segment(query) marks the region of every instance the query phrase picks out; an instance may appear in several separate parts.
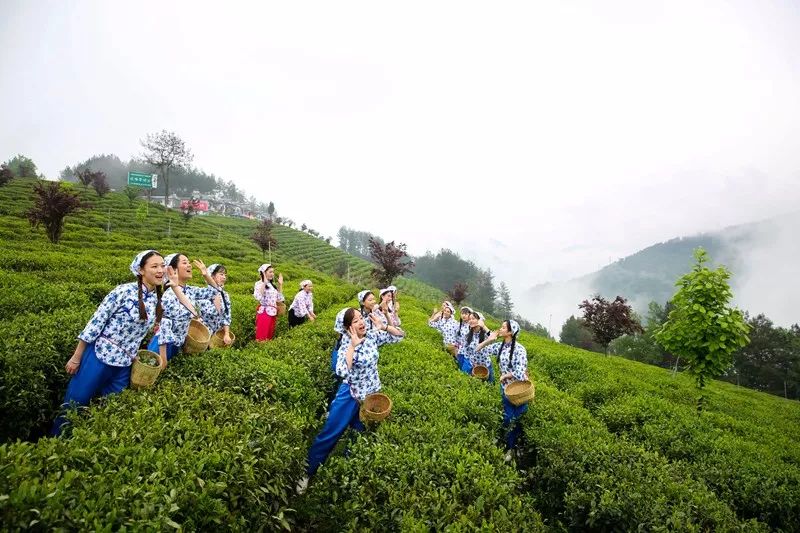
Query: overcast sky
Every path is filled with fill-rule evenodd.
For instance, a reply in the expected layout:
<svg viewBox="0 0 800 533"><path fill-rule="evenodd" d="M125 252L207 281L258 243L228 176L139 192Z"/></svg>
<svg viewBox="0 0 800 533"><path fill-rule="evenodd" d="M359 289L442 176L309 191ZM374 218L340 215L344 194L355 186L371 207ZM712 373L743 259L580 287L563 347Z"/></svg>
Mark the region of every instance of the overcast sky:
<svg viewBox="0 0 800 533"><path fill-rule="evenodd" d="M196 166L237 183L263 201L274 201L280 213L332 236L342 224L407 243L415 255L448 246L490 268L518 294L537 283L579 276L658 241L758 219L800 206L800 6L797 1L537 2L373 2L189 3L49 2L2 0L0 10L0 160L20 152L31 157L48 178L55 179L60 169L100 153L115 153L125 160L140 152L139 138L163 128L177 132L194 151Z"/></svg>

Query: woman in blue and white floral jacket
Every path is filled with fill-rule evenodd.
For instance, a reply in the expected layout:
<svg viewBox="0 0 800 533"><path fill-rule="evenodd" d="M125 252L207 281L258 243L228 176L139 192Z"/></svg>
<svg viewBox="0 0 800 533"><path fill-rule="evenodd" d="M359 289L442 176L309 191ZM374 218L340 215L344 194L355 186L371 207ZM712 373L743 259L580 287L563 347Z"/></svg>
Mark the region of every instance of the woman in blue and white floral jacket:
<svg viewBox="0 0 800 533"><path fill-rule="evenodd" d="M179 353L186 339L192 318L199 317L195 305L199 305L202 300L212 301L219 294L217 285L202 261L196 259L193 264L199 268L208 285L207 287L198 287L186 285L193 275L192 265L186 255L178 253L174 253L167 256L165 260L170 277L169 287L173 290L165 295L163 304L164 308L164 314L157 333L153 337L148 345L148 350L158 353L169 361ZM172 274L173 270L177 276L177 283L173 282Z"/></svg>
<svg viewBox="0 0 800 533"><path fill-rule="evenodd" d="M228 293L224 290L224 286L227 280L227 269L222 265L216 263L209 266L207 270L210 275L215 282L218 293L213 300L199 300L199 306L200 314L203 321L209 328L212 333L222 331L222 339L224 344L228 346L233 342L230 336L231 312L231 302Z"/></svg>
<svg viewBox="0 0 800 533"><path fill-rule="evenodd" d="M505 320L498 331L491 332L487 338L477 346L477 351L483 353L486 357L497 356L501 375L500 377L501 393L504 412L503 426L508 432L506 439L507 448L510 450L514 449L521 431L518 420L528 409L527 403L520 406L515 406L506 398L505 391L507 385L515 381L528 380L527 357L527 352L524 346L517 343L517 336L520 330L519 324L514 320ZM494 342L498 338L502 338L502 342Z"/></svg>
<svg viewBox="0 0 800 533"><path fill-rule="evenodd" d="M342 378L342 382L330 406L326 423L309 450L307 474L312 476L328 456L348 426L360 432L364 427L359 418L360 403L370 394L380 391L381 384L378 372L378 348L385 344L400 342L404 335L403 331L391 325L382 324L375 315L369 314L373 327L368 330L365 319L358 309L348 308L336 316L342 319L342 325L335 328L344 332L339 347L336 368L337 375ZM300 489L304 489L308 479L301 481Z"/></svg>
<svg viewBox="0 0 800 533"><path fill-rule="evenodd" d="M162 283L164 275L164 260L160 254L152 249L138 253L128 268L136 278L136 282L122 284L113 289L103 300L78 338L79 342L72 356L65 365L65 369L72 377L68 385L62 408L88 405L92 398L120 392L129 385L131 365L136 357L141 343L151 327L162 318ZM50 432L54 435L59 435L66 420L64 411L56 419ZM160 361L162 368L168 363L163 356Z"/></svg>

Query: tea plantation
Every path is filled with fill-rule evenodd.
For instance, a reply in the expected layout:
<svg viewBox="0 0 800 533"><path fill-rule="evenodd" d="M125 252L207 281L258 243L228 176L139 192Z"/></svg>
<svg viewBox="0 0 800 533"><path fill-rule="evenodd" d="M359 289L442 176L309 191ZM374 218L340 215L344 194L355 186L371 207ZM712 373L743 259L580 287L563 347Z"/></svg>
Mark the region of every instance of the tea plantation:
<svg viewBox="0 0 800 533"><path fill-rule="evenodd" d="M384 390L394 401L391 418L364 433L344 438L301 497L295 494L295 482L303 476L307 448L322 424L333 380L329 370L333 317L368 281L370 266L309 235L277 226L278 247L270 260L285 277L288 300L302 278L313 279L318 320L290 330L281 316L276 341L255 344L252 287L263 254L249 241L253 221L200 216L188 221L165 210L113 194L103 198L81 192L95 207L69 218L62 241L54 246L24 218L34 182L19 179L0 189L0 332L0 523L3 530L275 530L326 531L356 530L655 531L800 531L800 406L794 402L716 382L708 386L707 410L698 415L693 381L654 367L583 351L522 333L537 391L535 401L523 418L524 440L516 462L503 461L500 391L457 371L437 332L425 325L432 306L443 295L421 283L400 279L404 341L381 349L380 369ZM135 253L146 248L180 252L228 267L236 346L174 359L154 388L111 396L74 415L71 435L58 439L43 437L68 383L63 367L75 347L75 337L106 293L117 284L129 281L128 264ZM333 276L343 260L349 262L351 283Z"/></svg>

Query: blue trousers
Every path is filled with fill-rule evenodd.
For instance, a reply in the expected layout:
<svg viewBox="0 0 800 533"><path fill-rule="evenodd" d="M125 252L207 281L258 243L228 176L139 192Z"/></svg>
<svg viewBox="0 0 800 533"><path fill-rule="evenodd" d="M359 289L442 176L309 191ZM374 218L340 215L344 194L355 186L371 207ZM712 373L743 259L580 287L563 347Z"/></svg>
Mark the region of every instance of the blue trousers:
<svg viewBox="0 0 800 533"><path fill-rule="evenodd" d="M335 375L336 371L336 367L338 359L338 346L334 344L334 348L332 349L331 356L331 370Z"/></svg>
<svg viewBox="0 0 800 533"><path fill-rule="evenodd" d="M460 370L468 375L471 374L472 366L471 362L469 358L463 354L458 354L457 362Z"/></svg>
<svg viewBox="0 0 800 533"><path fill-rule="evenodd" d="M307 472L309 476L314 475L319 467L327 458L346 429L350 427L357 431L363 431L364 427L359 418L359 403L351 396L349 384L342 382L330 406L328 417L321 431L314 441L309 451Z"/></svg>
<svg viewBox="0 0 800 533"><path fill-rule="evenodd" d="M167 361L171 360L175 356L179 353L181 347L172 343L166 343L166 353ZM160 354L159 345L159 335L155 334L148 345L147 349L157 354Z"/></svg>
<svg viewBox="0 0 800 533"><path fill-rule="evenodd" d="M86 345L77 373L71 379L67 388L62 406L62 411L55 420L51 429L51 435L59 436L66 421L66 410L72 406L87 406L92 398L120 392L126 388L130 381L131 367L118 367L105 364L96 357L95 350L95 343Z"/></svg>
<svg viewBox="0 0 800 533"><path fill-rule="evenodd" d="M522 431L522 427L519 423L519 419L528 409L528 403L518 406L513 405L507 398L501 384L501 391L504 414L503 421L503 428L507 431L506 440L507 449L515 448L517 441Z"/></svg>

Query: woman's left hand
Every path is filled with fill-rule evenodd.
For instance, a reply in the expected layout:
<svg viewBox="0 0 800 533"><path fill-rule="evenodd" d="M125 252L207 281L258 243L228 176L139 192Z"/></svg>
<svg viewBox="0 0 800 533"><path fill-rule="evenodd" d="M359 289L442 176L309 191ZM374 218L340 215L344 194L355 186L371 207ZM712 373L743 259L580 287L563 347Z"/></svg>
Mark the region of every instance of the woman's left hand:
<svg viewBox="0 0 800 533"><path fill-rule="evenodd" d="M179 284L179 277L177 271L173 267L169 266L167 266L167 273L168 279L169 281L172 286L178 286Z"/></svg>
<svg viewBox="0 0 800 533"><path fill-rule="evenodd" d="M204 277L208 275L208 271L206 266L203 261L199 259L195 259L193 262L194 266L196 266L201 272L201 273Z"/></svg>
<svg viewBox="0 0 800 533"><path fill-rule="evenodd" d="M229 333L225 332L227 333L224 334L223 341L226 346L230 346L232 342L232 340Z"/></svg>

